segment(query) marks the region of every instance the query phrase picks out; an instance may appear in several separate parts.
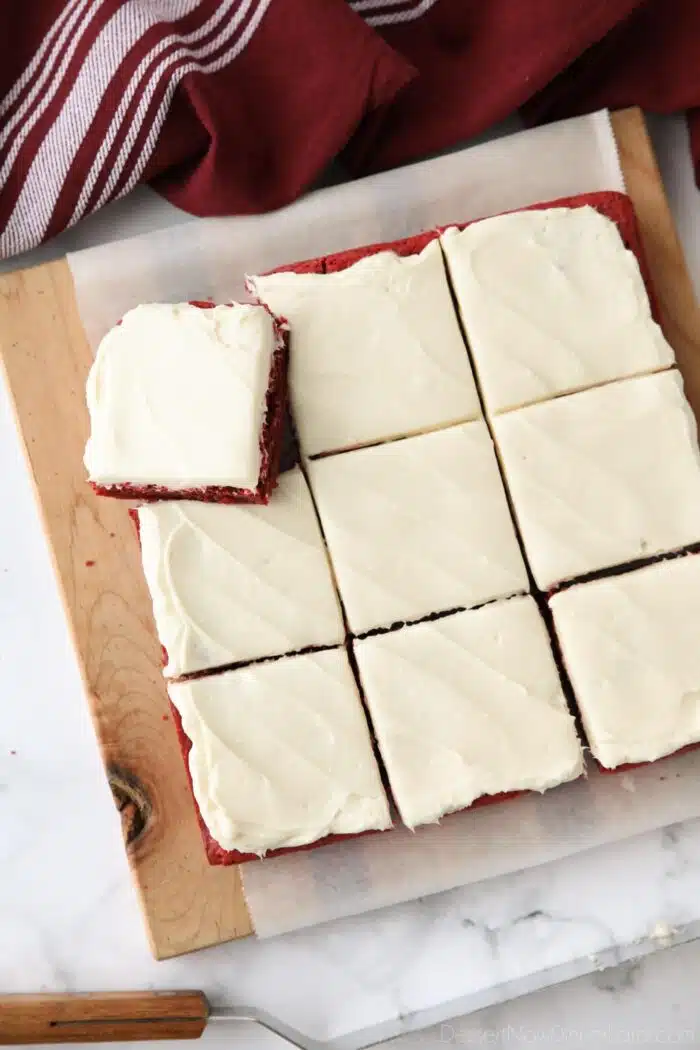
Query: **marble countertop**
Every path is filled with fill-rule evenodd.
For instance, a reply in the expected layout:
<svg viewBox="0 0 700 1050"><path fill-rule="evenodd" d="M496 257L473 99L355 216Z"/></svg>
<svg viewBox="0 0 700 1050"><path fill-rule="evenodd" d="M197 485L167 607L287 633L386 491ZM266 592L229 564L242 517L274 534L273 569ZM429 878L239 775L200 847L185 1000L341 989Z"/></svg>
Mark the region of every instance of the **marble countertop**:
<svg viewBox="0 0 700 1050"><path fill-rule="evenodd" d="M475 1045L508 1046L700 1045L700 1008L697 1003L700 921L700 821L693 821L537 869L269 941L231 944L160 964L151 960L121 841L119 823L102 770L47 551L4 388L0 387L0 464L6 512L0 516L0 681L4 716L0 737L0 988L3 992L160 987L200 987L214 1003L254 1002L318 1038L339 1036L396 1017L396 1023L377 1031L389 1035L412 1026L414 1010L439 1006L435 1020L470 1014L422 1032L401 1036L399 1046ZM35 253L1 266L12 270L80 247L186 219L144 188ZM696 286L700 288L700 195L694 186L684 125L679 119L653 121L654 139ZM276 1038L257 1029L212 1027L203 1041L255 1049L280 1045ZM467 998L458 975L466 957L486 980ZM542 964L535 975L529 964L535 947ZM668 941L688 941L660 951Z"/></svg>

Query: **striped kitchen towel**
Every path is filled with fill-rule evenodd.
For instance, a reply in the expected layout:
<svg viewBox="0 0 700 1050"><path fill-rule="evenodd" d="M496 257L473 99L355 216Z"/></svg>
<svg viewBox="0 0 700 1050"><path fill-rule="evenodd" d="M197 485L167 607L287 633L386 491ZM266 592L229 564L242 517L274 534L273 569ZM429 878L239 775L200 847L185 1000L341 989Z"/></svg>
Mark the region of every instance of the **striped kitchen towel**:
<svg viewBox="0 0 700 1050"><path fill-rule="evenodd" d="M255 212L278 207L296 197L338 152L367 113L384 107L412 75L412 68L343 0L25 0L2 5L0 31L0 256L7 257L39 244L143 181L152 181L171 201L198 215Z"/></svg>
<svg viewBox="0 0 700 1050"><path fill-rule="evenodd" d="M11 255L36 245L145 180L174 203L197 215L243 214L277 208L305 190L336 155L356 174L400 164L455 144L519 109L529 121L552 119L603 107L637 104L656 111L688 110L693 153L700 171L700 0L260 0L8 0L0 8L0 256Z"/></svg>

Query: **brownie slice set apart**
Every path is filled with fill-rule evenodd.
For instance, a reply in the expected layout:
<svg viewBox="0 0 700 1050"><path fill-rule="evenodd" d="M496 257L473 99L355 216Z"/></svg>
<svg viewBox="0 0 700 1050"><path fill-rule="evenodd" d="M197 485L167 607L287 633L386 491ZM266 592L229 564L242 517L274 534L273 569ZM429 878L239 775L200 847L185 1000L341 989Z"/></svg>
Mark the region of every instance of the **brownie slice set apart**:
<svg viewBox="0 0 700 1050"><path fill-rule="evenodd" d="M300 461L263 492L268 504L229 506L184 500L144 503L137 511L144 568L164 655L166 676L209 860L225 864L392 826L392 808L407 826L415 827L469 806L528 790L543 791L581 775L584 759L573 716L578 713L595 759L605 767L652 760L700 739L700 652L692 633L700 607L700 557L686 552L700 542L700 460L695 426L670 349L656 324L631 204L621 194L594 194L384 245L353 250L249 279L251 293L289 329L289 396ZM578 712L567 707L568 676Z"/></svg>
<svg viewBox="0 0 700 1050"><path fill-rule="evenodd" d="M287 364L287 326L263 307L248 304L148 303L132 309L102 339L88 378L86 396L92 427L84 458L91 486L101 495L145 501L183 499L227 503L267 503L278 475L285 419Z"/></svg>

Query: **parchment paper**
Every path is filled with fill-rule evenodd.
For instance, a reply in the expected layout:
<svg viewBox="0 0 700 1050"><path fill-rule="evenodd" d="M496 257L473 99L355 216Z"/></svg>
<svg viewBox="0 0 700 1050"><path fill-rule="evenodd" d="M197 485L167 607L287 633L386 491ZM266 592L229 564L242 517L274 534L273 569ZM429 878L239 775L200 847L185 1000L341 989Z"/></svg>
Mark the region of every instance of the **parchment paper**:
<svg viewBox="0 0 700 1050"><path fill-rule="evenodd" d="M261 272L282 264L368 243L399 238L436 225L478 217L540 201L583 192L625 189L608 114L602 112L499 139L405 168L316 192L277 212L257 217L201 220L69 255L81 315L93 346L127 309L148 300L226 299L243 297L243 274ZM429 894L539 864L586 849L700 815L700 753L695 751L628 774L606 777L594 771L586 779L545 794L461 813L414 833L401 830L243 866L244 887L256 932L262 937Z"/></svg>
<svg viewBox="0 0 700 1050"><path fill-rule="evenodd" d="M473 218L579 192L625 188L607 113L602 112L517 134L445 156L310 194L284 209L264 215L225 219L200 220L68 255L75 282L79 310L93 346L127 309L146 301L176 301L212 297L219 301L244 297L243 274L258 273L282 264L373 242L400 238L434 226Z"/></svg>
<svg viewBox="0 0 700 1050"><path fill-rule="evenodd" d="M438 825L425 826L412 833L402 827L383 833L244 865L241 869L245 895L258 938L267 937L344 916L354 915L538 865L700 815L700 751L693 751L624 774L602 774L589 766L588 777L545 793L464 811L447 817Z"/></svg>

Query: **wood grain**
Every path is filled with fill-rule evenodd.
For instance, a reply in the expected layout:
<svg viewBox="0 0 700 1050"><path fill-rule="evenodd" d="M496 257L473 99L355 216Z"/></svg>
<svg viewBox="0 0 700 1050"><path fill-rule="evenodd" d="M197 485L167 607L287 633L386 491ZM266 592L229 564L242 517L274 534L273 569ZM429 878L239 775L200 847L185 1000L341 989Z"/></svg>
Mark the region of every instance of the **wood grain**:
<svg viewBox="0 0 700 1050"><path fill-rule="evenodd" d="M636 210L653 284L661 314L662 327L675 352L684 380L686 393L696 416L700 421L700 312L685 258L668 202L642 111L635 108L613 112L612 121L627 189Z"/></svg>
<svg viewBox="0 0 700 1050"><path fill-rule="evenodd" d="M199 991L152 992L120 992L73 994L0 995L0 1044L5 1045L199 1038L204 1031L209 1011L207 1000Z"/></svg>
<svg viewBox="0 0 700 1050"><path fill-rule="evenodd" d="M124 502L97 497L86 483L82 457L89 426L83 391L92 355L79 319L69 266L63 260L0 278L0 352L41 511L108 776L121 814L128 854L139 890L155 956L163 958L252 933L236 867L211 867L206 859L161 675L161 657L134 530Z"/></svg>
<svg viewBox="0 0 700 1050"><path fill-rule="evenodd" d="M82 458L88 427L83 388L92 356L81 326L68 264L60 261L0 278L0 350L79 660L96 729L115 800L121 813L125 840L156 957L163 958L252 933L236 867L210 867L206 860L168 707L160 666L160 652L133 529L123 502L95 496L86 483ZM700 319L692 287L641 112L627 109L612 118L629 193L635 205L666 333L676 352L696 416L700 410Z"/></svg>

